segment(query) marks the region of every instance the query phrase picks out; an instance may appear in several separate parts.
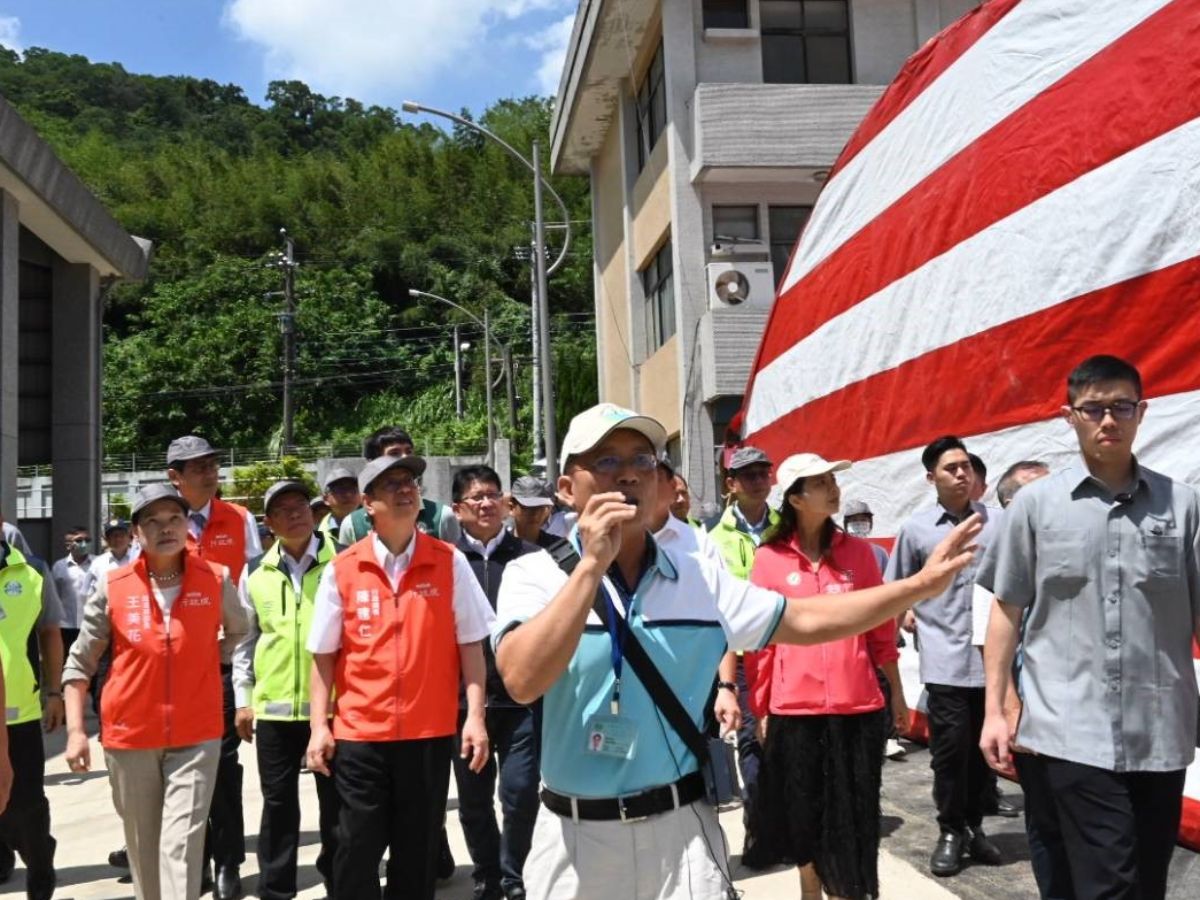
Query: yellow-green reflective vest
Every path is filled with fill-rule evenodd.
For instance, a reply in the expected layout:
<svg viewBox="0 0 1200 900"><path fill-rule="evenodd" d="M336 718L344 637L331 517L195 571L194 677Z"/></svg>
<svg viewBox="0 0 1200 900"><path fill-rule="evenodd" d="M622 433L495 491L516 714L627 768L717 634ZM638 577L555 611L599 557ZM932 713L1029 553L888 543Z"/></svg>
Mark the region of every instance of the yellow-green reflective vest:
<svg viewBox="0 0 1200 900"><path fill-rule="evenodd" d="M302 576L300 594L296 593L292 579L281 565L282 543L278 542L262 556L247 578L248 593L255 609L261 634L256 645L254 660L254 684L252 702L256 718L287 721L307 720L309 713L309 685L312 657L307 647L317 589L326 564L336 555L335 545L326 535L316 532L318 543L316 560Z"/></svg>
<svg viewBox="0 0 1200 900"><path fill-rule="evenodd" d="M10 544L0 572L0 657L5 681L6 721L9 726L39 720L42 713L39 681L35 666L35 658L30 652L30 641L42 609L43 576Z"/></svg>

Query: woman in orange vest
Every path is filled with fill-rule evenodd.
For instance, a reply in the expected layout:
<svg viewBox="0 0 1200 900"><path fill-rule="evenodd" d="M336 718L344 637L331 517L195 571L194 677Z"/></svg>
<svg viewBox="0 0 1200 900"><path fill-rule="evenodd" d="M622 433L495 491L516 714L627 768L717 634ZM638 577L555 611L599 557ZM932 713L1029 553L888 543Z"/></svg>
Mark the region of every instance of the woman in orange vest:
<svg viewBox="0 0 1200 900"><path fill-rule="evenodd" d="M248 628L227 569L186 552L188 505L170 485L160 484L143 488L133 502L132 519L143 554L129 565L108 571L86 603L83 625L63 673L68 725L67 762L72 771L83 772L90 768L90 747L83 723L86 688L102 654L111 644L112 664L101 702L102 740L116 809L122 817L136 896L141 900L193 900L199 896L204 830L215 779L223 729L221 667Z"/></svg>

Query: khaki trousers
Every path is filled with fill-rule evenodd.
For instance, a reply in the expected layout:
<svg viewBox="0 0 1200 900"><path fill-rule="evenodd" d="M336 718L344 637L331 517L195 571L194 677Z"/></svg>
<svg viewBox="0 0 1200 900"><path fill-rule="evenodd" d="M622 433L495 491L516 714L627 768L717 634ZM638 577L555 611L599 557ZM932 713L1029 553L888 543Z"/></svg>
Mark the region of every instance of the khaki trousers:
<svg viewBox="0 0 1200 900"><path fill-rule="evenodd" d="M215 783L221 740L215 739L186 747L145 750L105 750L114 805L122 820L136 897L140 900L195 900L199 897L205 828Z"/></svg>

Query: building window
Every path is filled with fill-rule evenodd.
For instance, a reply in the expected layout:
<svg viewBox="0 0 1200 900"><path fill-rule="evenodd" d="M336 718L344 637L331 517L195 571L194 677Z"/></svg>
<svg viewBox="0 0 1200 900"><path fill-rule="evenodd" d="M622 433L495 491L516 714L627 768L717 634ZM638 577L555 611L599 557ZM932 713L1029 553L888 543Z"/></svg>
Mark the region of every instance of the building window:
<svg viewBox="0 0 1200 900"><path fill-rule="evenodd" d="M812 212L812 206L770 206L768 210L770 236L770 248L773 271L777 290L784 279L792 251L804 226Z"/></svg>
<svg viewBox="0 0 1200 900"><path fill-rule="evenodd" d="M744 29L749 27L748 6L746 0L703 0L703 28L721 28Z"/></svg>
<svg viewBox="0 0 1200 900"><path fill-rule="evenodd" d="M723 206L715 204L712 208L713 243L722 243L744 241L751 242L759 240L758 206L752 205Z"/></svg>
<svg viewBox="0 0 1200 900"><path fill-rule="evenodd" d="M764 83L846 84L851 82L851 56L848 5L847 0L760 0L760 24Z"/></svg>
<svg viewBox="0 0 1200 900"><path fill-rule="evenodd" d="M646 328L648 356L661 347L676 331L673 280L672 245L669 239L653 257L641 274L645 303Z"/></svg>
<svg viewBox="0 0 1200 900"><path fill-rule="evenodd" d="M663 52L663 46L660 42L644 78L638 89L636 97L638 141L638 172L644 168L649 157L666 125L667 115Z"/></svg>

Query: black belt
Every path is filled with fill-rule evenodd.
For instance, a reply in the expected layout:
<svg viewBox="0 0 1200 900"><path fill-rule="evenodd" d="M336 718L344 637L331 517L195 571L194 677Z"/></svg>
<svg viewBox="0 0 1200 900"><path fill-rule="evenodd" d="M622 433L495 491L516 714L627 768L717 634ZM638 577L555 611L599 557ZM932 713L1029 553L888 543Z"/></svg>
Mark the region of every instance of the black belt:
<svg viewBox="0 0 1200 900"><path fill-rule="evenodd" d="M611 798L588 799L571 797L543 788L540 793L541 802L548 810L562 817L584 820L620 820L626 822L642 820L689 804L701 798L705 792L703 777L698 771L683 777L674 783L635 794Z"/></svg>

